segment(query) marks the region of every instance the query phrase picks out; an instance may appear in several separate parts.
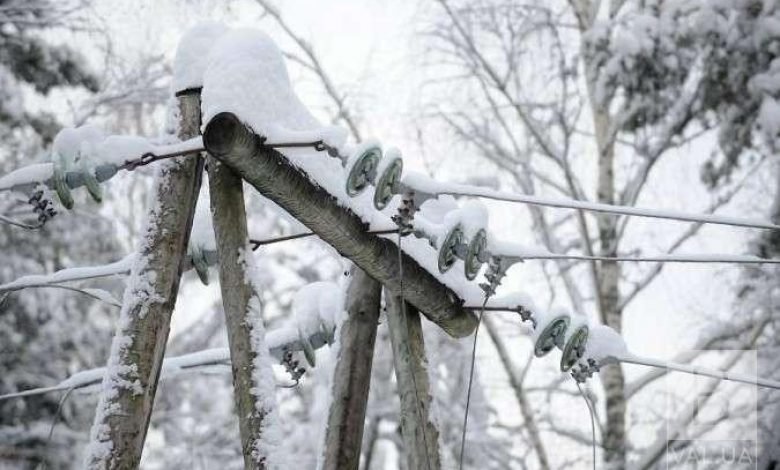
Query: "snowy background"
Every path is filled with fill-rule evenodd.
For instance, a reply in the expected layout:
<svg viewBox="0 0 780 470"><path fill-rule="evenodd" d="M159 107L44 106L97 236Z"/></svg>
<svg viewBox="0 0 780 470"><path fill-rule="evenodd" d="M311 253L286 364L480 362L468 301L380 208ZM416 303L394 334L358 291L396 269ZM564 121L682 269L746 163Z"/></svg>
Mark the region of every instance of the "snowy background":
<svg viewBox="0 0 780 470"><path fill-rule="evenodd" d="M702 213L717 207L717 214L777 220L778 163L774 148L780 121L775 56L780 53L780 14L772 1L636 1L586 2L501 2L317 1L120 1L63 2L5 0L0 5L0 173L47 160L50 141L61 126L96 125L110 133L156 137L165 131L175 51L184 32L204 19L265 31L287 55L287 68L297 96L320 122L344 127L353 143L373 137L402 150L405 167L442 181L473 184L509 191L600 201L599 172L605 165L599 154L592 110L607 106L613 137L615 203ZM557 371L558 355L531 361L532 345L515 314L493 313L490 319L512 362L502 362L489 331L481 329L468 437L467 468L590 468L591 434L587 408L570 377ZM772 359L777 338L774 319L751 344L744 342L763 311L777 312L769 289L778 282L774 269L747 269L731 264L659 264L622 264L620 291L622 334L632 353L668 360L704 345L713 350L758 349L758 363L740 360L732 370L778 378ZM0 394L54 385L76 372L105 365L119 309L64 289L32 289L10 293L0 305ZM79 193L74 211L64 211L36 233L0 226L0 281L120 260L136 249L145 220L153 169L122 173L105 185L106 201L100 206ZM243 468L228 367L215 367L165 380L159 389L142 468ZM79 468L97 400L95 393L75 394L66 401L53 437L48 436L61 396L54 394L0 402L0 469L32 468L44 461L49 468ZM663 454L647 461L688 389L675 373L626 397L626 435L608 428L606 391L598 377L586 388L598 411L598 468L667 468ZM349 264L322 242L306 239L264 247L254 253L268 330L293 323L296 291L314 281L341 283ZM681 239L680 253L779 254L778 241L757 230L621 217L618 255L662 254ZM300 468L315 468L327 405L332 351L325 347L297 388L277 388L283 438L280 451ZM472 340L453 340L424 320L445 468L456 468ZM523 291L544 309L558 304L600 322L590 263L526 262L513 268L500 292ZM379 330L364 444L365 470L404 468L390 347L383 318ZM490 234L504 240L571 253L585 252L580 222L574 212L487 201ZM167 356L227 345L215 269L209 286L202 285L193 271L185 274L174 315ZM248 189L249 232L254 239L297 232L304 227ZM716 435L735 436L757 426L747 411L739 416L717 417ZM758 394L760 435L772 420L777 395ZM521 396L533 414L548 463L542 462L530 436ZM593 250L601 251L599 228L610 225L588 214L586 221ZM122 299L123 276L88 283ZM606 433L622 443L628 462L601 448ZM716 394L753 403L744 388L726 384ZM623 369L629 390L649 369L627 364ZM535 126L566 156L557 161L530 129ZM694 363L718 367L728 355L715 352L696 357ZM15 18L3 12L27 9L50 13ZM594 9L593 19L576 15L579 7ZM208 194L201 194L200 209L208 217ZM641 180L631 180L645 164L651 168ZM681 123L665 134L666 119ZM519 388L508 374L525 375ZM16 208L3 199L4 214ZM505 85L498 88L492 70Z"/></svg>

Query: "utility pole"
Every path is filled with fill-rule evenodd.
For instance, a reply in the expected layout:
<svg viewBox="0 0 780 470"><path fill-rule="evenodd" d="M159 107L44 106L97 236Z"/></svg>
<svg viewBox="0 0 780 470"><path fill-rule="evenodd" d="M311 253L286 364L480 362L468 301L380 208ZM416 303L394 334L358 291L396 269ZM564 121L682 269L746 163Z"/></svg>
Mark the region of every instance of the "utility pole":
<svg viewBox="0 0 780 470"><path fill-rule="evenodd" d="M118 330L113 340L107 369L102 384L103 389L91 432L91 441L84 466L91 469L138 469L149 422L170 328L170 320L176 301L202 175L203 160L198 153L163 162L156 181L156 196L149 211L146 232L143 236L139 255L131 271L118 324ZM181 141L200 135L200 97L198 92L188 92L178 95L179 114L180 118L178 136Z"/></svg>
<svg viewBox="0 0 780 470"><path fill-rule="evenodd" d="M393 356L400 402L400 416L401 430L408 464L407 468L411 470L439 470L441 466L438 438L439 433L430 416L431 398L427 358L425 350L420 313L408 302L404 307L402 299L385 290L385 297L387 305L387 320L393 352Z"/></svg>
<svg viewBox="0 0 780 470"><path fill-rule="evenodd" d="M369 392L373 357L378 325L381 297L381 285L358 268L352 268L351 279L347 292L347 317L341 326L339 337L339 351L332 384L332 393L326 432L323 470L355 470L359 469L363 431Z"/></svg>
<svg viewBox="0 0 780 470"><path fill-rule="evenodd" d="M265 431L266 417L273 412L269 405L275 403L275 397L258 396L265 387L255 382L261 377L256 372L258 358L270 357L263 337L259 342L257 335L264 335L260 309L261 305L260 299L251 281L247 256L251 257L251 251L248 247L248 232L242 180L229 168L212 157L208 157L208 170L210 194L219 270L220 285L228 335L236 410L238 418L245 469L268 469L267 456L258 454ZM265 378L273 380L272 373L269 368Z"/></svg>

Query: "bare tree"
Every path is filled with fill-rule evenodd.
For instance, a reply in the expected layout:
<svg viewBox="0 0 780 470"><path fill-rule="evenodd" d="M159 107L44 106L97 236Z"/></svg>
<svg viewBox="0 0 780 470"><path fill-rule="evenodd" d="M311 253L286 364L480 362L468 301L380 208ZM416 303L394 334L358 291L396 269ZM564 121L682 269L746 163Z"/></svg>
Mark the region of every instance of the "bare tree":
<svg viewBox="0 0 780 470"><path fill-rule="evenodd" d="M635 39L615 35L631 28L635 18L645 14L672 30L695 12L668 11L655 2L573 0L541 4L494 1L462 2L439 0L437 18L423 29L431 48L428 55L431 65L452 78L436 85L446 92L457 86L463 99L432 104L430 114L509 177L520 191L530 194L541 192L609 204L634 205L652 182L652 171L682 143L690 142L707 133L709 126L700 124L704 110L703 97L708 96L710 47L675 47L676 37L656 37L656 42L630 61L620 55L619 42ZM642 270L625 271L617 261L574 263L556 261L557 275L549 278L551 290L562 285L572 307L586 310L617 331L622 331L623 315L633 300L662 273L666 264L658 263ZM580 250L583 254L613 257L632 250L625 237L631 219L599 214L592 218L580 212L551 221L551 214L538 208L528 207L537 239L550 251ZM628 444L626 425L628 399L622 366L609 365L599 373L606 396L603 440L604 460L612 468L626 468ZM701 224L693 224L671 236L665 253L674 253L699 233ZM745 182L741 179L722 190L720 196L705 210L713 212L729 203ZM520 410L527 409L526 398L518 379L510 377ZM542 468L546 466L543 439L530 440ZM661 57L671 56L683 66L667 70ZM530 430L536 427L529 413L522 413ZM595 172L594 180L582 176L583 170Z"/></svg>

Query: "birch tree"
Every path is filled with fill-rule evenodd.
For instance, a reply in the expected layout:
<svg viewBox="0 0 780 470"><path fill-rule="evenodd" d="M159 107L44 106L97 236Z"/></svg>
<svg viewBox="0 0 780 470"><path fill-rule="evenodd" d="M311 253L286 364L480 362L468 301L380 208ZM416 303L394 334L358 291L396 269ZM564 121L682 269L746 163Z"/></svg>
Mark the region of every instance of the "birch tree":
<svg viewBox="0 0 780 470"><path fill-rule="evenodd" d="M457 137L505 173L515 188L529 194L540 192L609 204L635 205L654 182L653 171L679 147L716 131L720 135L721 151L702 168L703 183L717 191L718 198L702 211L713 212L729 203L741 188L740 176L750 164L744 157L762 117L775 103L762 98L775 87L765 77L771 69L775 32L767 25L776 9L767 2L734 5L716 2L575 1L546 3L464 2L440 0L431 25L423 27L430 44L429 61L453 78L439 85L444 91L458 85L462 103L433 104L431 113ZM626 271L617 262L601 261L580 265L557 261L553 288L562 287L571 306L585 307L603 323L621 331L624 314L641 292L664 272L663 262L644 269ZM578 249L584 254L612 257L634 250L627 240L632 220L602 215L591 217L580 213L558 219L546 211L528 207L537 239L551 251ZM626 468L628 451L626 380L621 366L608 366L599 373L605 392L605 417L602 442L605 462L609 468ZM697 235L702 225L694 224L668 237L667 253L674 253ZM520 409L524 407L523 391L514 386ZM535 445L540 465L544 466L543 449Z"/></svg>

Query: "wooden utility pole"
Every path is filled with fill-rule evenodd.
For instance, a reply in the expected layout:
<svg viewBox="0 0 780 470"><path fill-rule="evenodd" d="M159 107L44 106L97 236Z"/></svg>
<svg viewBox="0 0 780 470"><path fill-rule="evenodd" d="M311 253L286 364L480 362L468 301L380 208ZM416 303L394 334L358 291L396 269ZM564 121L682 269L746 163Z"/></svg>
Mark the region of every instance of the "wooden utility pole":
<svg viewBox="0 0 780 470"><path fill-rule="evenodd" d="M254 327L263 328L259 310L250 314L250 308L259 309L262 305L251 281L246 257L252 253L248 246L247 222L242 181L231 169L212 157L208 157L209 186L219 269L219 276L229 342L236 409L238 417L245 469L267 469L266 456L257 454L264 435L265 418L272 412L268 404L274 402L275 397L258 397L259 384L254 383L260 378L255 372L257 356L269 356L264 340L258 344ZM262 346L267 351L257 351Z"/></svg>
<svg viewBox="0 0 780 470"><path fill-rule="evenodd" d="M341 326L339 337L339 351L333 379L332 392L325 442L323 470L357 470L359 466L363 433L380 308L381 294L381 285L358 268L353 268L351 272L351 281L347 291L347 317Z"/></svg>
<svg viewBox="0 0 780 470"><path fill-rule="evenodd" d="M263 146L261 140L232 113L220 113L211 119L204 132L204 144L209 153L233 169L238 175L313 231L322 239L396 295L400 292L400 270L403 263L404 297L431 320L453 337L464 337L472 333L476 326L476 318L472 312L463 308L462 301L453 290L444 285L412 258L403 253L399 263L398 248L392 241L367 233L367 227L356 215L339 204L331 194L313 182L276 150ZM330 158L323 152L320 158Z"/></svg>
<svg viewBox="0 0 780 470"><path fill-rule="evenodd" d="M152 409L170 327L170 321L176 300L202 175L203 159L196 154L163 162L156 183L156 196L148 215L148 225L141 244L139 255L131 271L118 324L117 332L113 340L106 374L103 379L103 389L91 432L91 441L85 461L86 467L92 469L138 469ZM178 97L180 119L178 136L182 141L197 136L200 128L200 98L197 92L184 94Z"/></svg>
<svg viewBox="0 0 780 470"><path fill-rule="evenodd" d="M400 416L401 430L408 464L407 468L411 470L439 470L441 466L438 438L439 432L431 420L430 415L431 395L421 320L419 311L407 302L405 310L401 299L385 290L385 297L387 305L387 320L393 352L394 364L400 401Z"/></svg>

